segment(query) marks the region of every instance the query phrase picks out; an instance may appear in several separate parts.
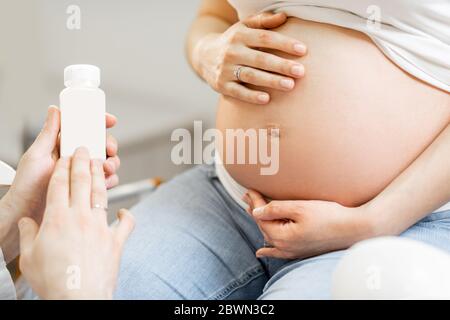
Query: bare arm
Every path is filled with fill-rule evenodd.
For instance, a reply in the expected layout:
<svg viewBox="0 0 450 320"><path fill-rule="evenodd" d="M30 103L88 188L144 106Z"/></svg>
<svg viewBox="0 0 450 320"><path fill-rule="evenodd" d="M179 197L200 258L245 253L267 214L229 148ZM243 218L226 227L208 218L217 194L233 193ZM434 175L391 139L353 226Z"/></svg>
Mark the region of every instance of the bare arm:
<svg viewBox="0 0 450 320"><path fill-rule="evenodd" d="M186 47L188 60L192 67L200 76L198 62L199 57L198 54L194 53L198 44L206 37L223 34L227 29L238 21L237 13L231 5L225 0L202 0L197 16L191 27L187 38Z"/></svg>
<svg viewBox="0 0 450 320"><path fill-rule="evenodd" d="M373 222L375 235L398 235L414 224L419 220L446 203L450 200L450 125L448 125L428 148L399 176L382 192L375 198L365 205L370 214L371 218Z"/></svg>
<svg viewBox="0 0 450 320"><path fill-rule="evenodd" d="M15 216L14 212L14 208L9 207L5 198L0 199L0 247L3 251L3 253L6 263L8 263L14 259L18 254L18 245L19 247L18 235L17 222L20 217Z"/></svg>

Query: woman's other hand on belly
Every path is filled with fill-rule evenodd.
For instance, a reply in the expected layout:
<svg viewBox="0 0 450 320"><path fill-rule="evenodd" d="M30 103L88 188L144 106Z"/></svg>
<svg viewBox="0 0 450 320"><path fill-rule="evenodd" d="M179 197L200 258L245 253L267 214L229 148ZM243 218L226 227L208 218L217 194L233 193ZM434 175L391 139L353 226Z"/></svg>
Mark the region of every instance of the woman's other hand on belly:
<svg viewBox="0 0 450 320"><path fill-rule="evenodd" d="M283 259L293 259L306 258L324 253L348 248L357 242L370 238L374 236L373 220L370 215L365 213L365 206L354 208L345 207L337 203L324 201L272 201L268 203L260 194L254 191L249 191L243 199L249 205L248 212L255 220L264 236L266 243L270 244L270 247L261 248L256 253L257 257L267 257Z"/></svg>
<svg viewBox="0 0 450 320"><path fill-rule="evenodd" d="M266 30L278 27L287 21L286 15L282 13L275 14L269 13L262 13L235 24L222 34L210 34L199 41L194 50L194 67L197 71L212 88L223 95L238 99L245 102L256 104L267 104L270 100L270 96L263 88L273 89L285 92L292 90L295 86L295 80L304 76L304 65L264 51L258 48L275 50L294 56L304 56L307 50L305 45L296 39L274 31ZM253 86L260 88L255 90Z"/></svg>

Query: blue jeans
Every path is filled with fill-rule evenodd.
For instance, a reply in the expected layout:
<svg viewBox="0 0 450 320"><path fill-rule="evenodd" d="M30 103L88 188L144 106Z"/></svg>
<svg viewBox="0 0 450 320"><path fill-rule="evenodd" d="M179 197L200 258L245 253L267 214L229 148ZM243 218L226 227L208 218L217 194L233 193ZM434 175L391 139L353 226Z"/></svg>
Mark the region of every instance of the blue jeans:
<svg viewBox="0 0 450 320"><path fill-rule="evenodd" d="M122 261L116 298L121 299L324 299L329 299L332 273L338 261L345 251L337 251L306 259L291 261L265 258L257 259L254 252L264 244L263 237L254 221L227 193L216 176L214 166L203 165L190 170L175 178L160 188L132 210L136 218L136 228L127 243ZM450 252L450 211L432 214L419 222L405 232L401 236L425 242Z"/></svg>

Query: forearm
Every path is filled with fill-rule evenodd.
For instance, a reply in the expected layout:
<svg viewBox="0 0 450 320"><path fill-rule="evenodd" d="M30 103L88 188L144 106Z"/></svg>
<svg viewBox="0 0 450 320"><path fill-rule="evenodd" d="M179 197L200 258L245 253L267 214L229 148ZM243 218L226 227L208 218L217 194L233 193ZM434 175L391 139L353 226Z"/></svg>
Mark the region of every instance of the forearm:
<svg viewBox="0 0 450 320"><path fill-rule="evenodd" d="M398 235L407 229L418 221L450 200L450 125L448 125L428 148L399 176L382 192L375 198L365 205L374 226L374 235Z"/></svg>
<svg viewBox="0 0 450 320"><path fill-rule="evenodd" d="M200 76L202 76L199 66L199 57L198 50L201 45L208 37L217 35L221 34L227 30L231 25L231 23L219 17L212 15L200 15L194 22L191 27L187 38L186 47L187 57L190 64L196 73Z"/></svg>
<svg viewBox="0 0 450 320"><path fill-rule="evenodd" d="M17 224L20 217L13 212L15 212L15 208L11 206L7 199L8 195L7 194L4 198L0 199L0 247L2 248L4 256L6 263L8 263L14 259L19 253L19 236Z"/></svg>

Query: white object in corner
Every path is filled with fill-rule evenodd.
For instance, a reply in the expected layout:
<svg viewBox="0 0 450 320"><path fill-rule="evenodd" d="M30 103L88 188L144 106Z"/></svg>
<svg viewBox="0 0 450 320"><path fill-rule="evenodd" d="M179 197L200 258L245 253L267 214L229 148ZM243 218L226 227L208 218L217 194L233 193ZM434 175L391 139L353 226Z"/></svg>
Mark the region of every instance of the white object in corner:
<svg viewBox="0 0 450 320"><path fill-rule="evenodd" d="M0 186L10 186L12 183L14 179L15 175L15 170L6 164L4 162L0 161Z"/></svg>
<svg viewBox="0 0 450 320"><path fill-rule="evenodd" d="M440 299L450 300L450 255L442 250L425 243L403 237L380 237L363 241L356 244L346 252L337 265L333 274L332 291L333 298L341 300L369 299L374 300L380 299L395 300Z"/></svg>

